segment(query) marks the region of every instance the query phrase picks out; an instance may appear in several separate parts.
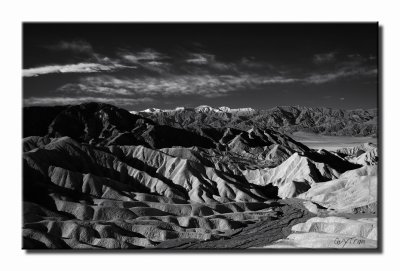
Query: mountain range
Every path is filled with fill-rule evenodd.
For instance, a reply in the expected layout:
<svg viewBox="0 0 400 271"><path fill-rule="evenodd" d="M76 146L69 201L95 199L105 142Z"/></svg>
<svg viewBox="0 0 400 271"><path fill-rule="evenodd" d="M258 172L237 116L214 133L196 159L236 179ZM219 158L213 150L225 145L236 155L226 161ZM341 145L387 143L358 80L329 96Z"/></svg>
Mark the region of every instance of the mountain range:
<svg viewBox="0 0 400 271"><path fill-rule="evenodd" d="M377 243L376 220L365 220L363 216L376 217L377 207L377 175L378 155L377 146L373 143L332 151L312 149L292 138L289 133L281 132L287 129L322 127L326 123L346 123L337 133L356 129L345 128L358 124L366 133L377 117L376 111L358 110L352 111L279 107L269 110L214 108L204 106L193 109L179 108L171 111L152 109L132 113L112 105L97 103L86 103L79 105L56 107L27 107L23 109L23 248L124 249L136 248L159 249L218 249L280 247L303 247L334 246L326 239L348 236L364 240L365 248L375 248ZM304 238L315 238L312 242L306 243Z"/></svg>
<svg viewBox="0 0 400 271"><path fill-rule="evenodd" d="M195 130L201 127L228 127L242 130L246 130L256 127L262 129L274 129L280 132L290 134L298 131L309 132L326 135L353 136L371 136L376 137L377 133L377 127L378 113L376 109L370 109L366 110L362 109L348 110L325 108L324 107L318 108L295 106L281 106L268 109L258 110L250 108L244 108L232 109L228 107L221 107L215 108L204 105L193 108L189 108L179 107L175 109L167 110L152 108L141 111L131 111L131 113L143 116L151 119L157 123L191 130Z"/></svg>

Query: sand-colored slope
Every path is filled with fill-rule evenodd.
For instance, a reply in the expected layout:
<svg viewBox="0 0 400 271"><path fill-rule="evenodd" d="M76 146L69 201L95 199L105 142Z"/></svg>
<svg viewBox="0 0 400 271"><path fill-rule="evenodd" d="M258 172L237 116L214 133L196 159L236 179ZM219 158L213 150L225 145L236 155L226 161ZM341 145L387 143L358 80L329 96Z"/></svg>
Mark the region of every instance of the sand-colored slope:
<svg viewBox="0 0 400 271"><path fill-rule="evenodd" d="M306 191L315 183L330 180L340 175L339 173L325 164L314 162L308 158L295 153L289 158L277 167L269 169L253 170L247 170L243 172L243 174L249 182L261 185L269 184L270 183L279 188L278 195L282 198L293 197Z"/></svg>
<svg viewBox="0 0 400 271"><path fill-rule="evenodd" d="M313 201L327 208L343 212L348 212L354 209L376 203L377 201L377 185L376 166L364 166L362 168L346 172L340 176L340 178L328 182L315 184L306 192L298 196L299 198Z"/></svg>
<svg viewBox="0 0 400 271"><path fill-rule="evenodd" d="M327 218L314 217L303 223L296 224L292 228L292 232L289 236L263 248L318 248L347 249L377 248L377 218L350 219L341 217L325 217Z"/></svg>

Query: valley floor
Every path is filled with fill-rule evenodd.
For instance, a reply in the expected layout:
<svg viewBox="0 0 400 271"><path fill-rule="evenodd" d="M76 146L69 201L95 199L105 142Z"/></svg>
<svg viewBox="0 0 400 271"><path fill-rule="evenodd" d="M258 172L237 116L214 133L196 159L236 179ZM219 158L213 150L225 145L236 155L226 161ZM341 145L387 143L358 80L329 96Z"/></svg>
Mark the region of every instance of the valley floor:
<svg viewBox="0 0 400 271"><path fill-rule="evenodd" d="M354 147L361 144L366 143L372 143L377 144L377 138L371 137L365 137L343 136L329 136L303 132L296 132L292 134L292 138L297 141L302 143L308 147L314 149L325 149L331 151L333 151L341 148Z"/></svg>

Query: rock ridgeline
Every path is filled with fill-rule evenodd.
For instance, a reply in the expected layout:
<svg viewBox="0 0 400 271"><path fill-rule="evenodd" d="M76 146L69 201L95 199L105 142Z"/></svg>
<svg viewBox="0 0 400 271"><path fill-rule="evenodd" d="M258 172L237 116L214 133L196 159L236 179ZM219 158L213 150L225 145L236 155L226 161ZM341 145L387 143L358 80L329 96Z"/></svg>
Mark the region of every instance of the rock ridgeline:
<svg viewBox="0 0 400 271"><path fill-rule="evenodd" d="M370 109L366 110L362 109L348 110L325 108L293 106L282 106L269 109L257 110L250 108L231 109L227 107L214 108L207 106L200 106L195 108L179 108L171 110L163 110L154 108L138 112L132 111L133 114L137 114L151 119L157 123L194 130L200 127L229 127L243 130L247 130L255 127L263 129L274 129L283 133L291 133L299 131L326 135L349 136L376 136L377 132L377 125L378 113L376 109Z"/></svg>

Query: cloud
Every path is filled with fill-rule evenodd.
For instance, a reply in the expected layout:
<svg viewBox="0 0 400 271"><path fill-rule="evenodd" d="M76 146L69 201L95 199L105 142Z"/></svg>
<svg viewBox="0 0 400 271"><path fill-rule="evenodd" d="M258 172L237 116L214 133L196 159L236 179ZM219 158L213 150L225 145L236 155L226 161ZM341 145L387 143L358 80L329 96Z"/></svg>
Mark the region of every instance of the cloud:
<svg viewBox="0 0 400 271"><path fill-rule="evenodd" d="M119 54L117 58L111 58L98 54L93 51L90 52L89 62L61 65L50 65L25 69L23 71L23 77L33 77L46 74L61 73L87 73L110 72L123 69L142 68L142 69L161 73L169 69L169 64L162 61L169 57L165 55L150 49L147 49L136 53L128 52ZM89 49L90 44L82 42L80 43L65 43L63 42L57 45L57 48L72 49L76 51Z"/></svg>
<svg viewBox="0 0 400 271"><path fill-rule="evenodd" d="M266 64L268 63L264 63L254 60L253 58L249 58L243 57L240 62L241 65L248 68L257 69L272 68L271 65Z"/></svg>
<svg viewBox="0 0 400 271"><path fill-rule="evenodd" d="M128 96L132 94L130 91L124 88L120 88L103 86L100 85L96 87L92 87L91 84L85 84L83 83L84 82L76 84L72 83L66 84L60 87L56 90L56 92L74 94L93 94L109 96L117 96L115 95L124 96Z"/></svg>
<svg viewBox="0 0 400 271"><path fill-rule="evenodd" d="M65 105L78 104L88 102L92 102L107 103L116 105L123 106L137 105L143 103L150 103L154 102L154 99L146 97L142 98L113 98L93 97L87 96L89 97L33 97L24 99L24 106L52 105Z"/></svg>
<svg viewBox="0 0 400 271"><path fill-rule="evenodd" d="M141 68L145 70L154 71L160 73L168 69L169 65L164 60L170 58L166 55L149 48L139 51L134 52L130 51L121 51L117 53L115 57L106 56L95 52L91 44L82 40L77 40L73 41L62 41L54 45L44 46L51 50L63 51L67 50L76 53L86 53L86 59L83 63L78 63L62 65L61 64L41 66L23 70L23 77L30 77L54 73L85 73L108 72L126 68Z"/></svg>
<svg viewBox="0 0 400 271"><path fill-rule="evenodd" d="M369 76L373 76L377 74L376 64L372 62L369 57L363 56L357 53L352 54L348 54L343 56L344 60L335 63L335 67L327 72L317 72L303 79L305 83L316 84L320 84L327 83L333 81L347 78L352 77ZM336 55L335 51L330 53L315 55L314 57L314 61L319 64L329 62L335 61Z"/></svg>
<svg viewBox="0 0 400 271"><path fill-rule="evenodd" d="M209 63L209 59L214 58L214 56L206 54L191 54L191 57L185 61L188 63L190 63L200 65L204 65L208 63Z"/></svg>
<svg viewBox="0 0 400 271"><path fill-rule="evenodd" d="M80 79L78 83L72 84L67 84L57 89L57 92L69 93L78 95L87 94L95 94L111 96L167 96L194 95L206 97L217 97L224 96L231 92L246 88L250 88L262 85L292 83L296 82L300 79L291 78L287 78L280 76L262 76L247 74L237 75L173 75L157 77L148 76L140 78L117 77L109 75L93 76Z"/></svg>
<svg viewBox="0 0 400 271"><path fill-rule="evenodd" d="M301 77L282 76L272 75L262 75L250 73L232 74L170 74L158 76L125 77L109 75L102 75L90 76L79 79L78 83L67 84L57 89L57 92L68 93L72 93L78 95L91 95L95 94L109 96L124 96L128 97L143 96L151 97L160 96L196 95L206 97L217 97L224 96L231 92L248 89L277 84L290 84L294 83L313 84L322 84L341 79L360 76L372 76L377 74L377 69L370 67L343 67L333 72L321 73L316 73Z"/></svg>
<svg viewBox="0 0 400 271"><path fill-rule="evenodd" d="M169 63L165 61L171 57L161 53L149 48L142 51L137 52L125 51L119 53L118 56L119 57L118 61L123 63L134 64L142 68L142 69L159 73L163 73L169 69Z"/></svg>
<svg viewBox="0 0 400 271"><path fill-rule="evenodd" d="M334 61L336 57L336 52L328 52L330 53L316 54L313 57L313 62L317 64L329 63Z"/></svg>
<svg viewBox="0 0 400 271"><path fill-rule="evenodd" d="M357 76L369 76L377 74L377 69L372 68L352 67L345 67L333 72L321 73L317 73L302 77L281 76L273 75L262 75L249 73L233 74L172 74L157 76L125 77L109 75L106 74L102 75L90 76L82 78L76 83L67 84L57 89L57 92L78 95L93 95L135 97L139 96L154 97L164 97L186 95L195 95L209 98L225 96L232 92L248 89L257 88L270 85L299 83L308 84L322 84L345 78Z"/></svg>
<svg viewBox="0 0 400 271"><path fill-rule="evenodd" d="M340 79L345 78L356 76L367 76L376 75L377 73L377 69L375 68L371 68L357 67L353 68L349 67L345 67L333 72L324 73L318 74L314 74L310 76L303 79L303 82L313 84L321 84Z"/></svg>
<svg viewBox="0 0 400 271"><path fill-rule="evenodd" d="M151 62L147 62L147 64L155 66L161 66L165 65L165 63L157 61L149 61Z"/></svg>
<svg viewBox="0 0 400 271"><path fill-rule="evenodd" d="M200 53L193 53L189 54L189 58L186 59L185 62L190 64L199 65L210 67L210 68L221 71L236 70L237 68L236 64L234 63L227 63L219 61L216 60L216 56L212 54Z"/></svg>
<svg viewBox="0 0 400 271"><path fill-rule="evenodd" d="M146 62L156 62L164 59L168 59L169 57L164 54L161 53L149 48L145 49L145 50L137 52L126 51L119 54L121 58L125 60L133 63Z"/></svg>
<svg viewBox="0 0 400 271"><path fill-rule="evenodd" d="M260 83L263 84L280 84L293 83L301 81L301 79L295 78L286 77L280 76L273 76L275 77L270 77L262 79L261 79Z"/></svg>
<svg viewBox="0 0 400 271"><path fill-rule="evenodd" d="M116 64L110 63L106 64L94 63L77 63L79 64L55 65L51 65L39 67L24 69L23 74L24 77L33 77L46 74L61 73L94 73L99 72L112 71L125 68L136 68L132 66L127 66Z"/></svg>
<svg viewBox="0 0 400 271"><path fill-rule="evenodd" d="M366 58L361 55L357 53L352 53L354 54L349 54L348 53L347 58L351 59L360 60L362 61L366 59Z"/></svg>
<svg viewBox="0 0 400 271"><path fill-rule="evenodd" d="M81 53L93 53L93 48L91 44L85 41L81 40L77 40L73 41L60 41L58 44L46 46L44 47L52 50L67 51L71 51Z"/></svg>

